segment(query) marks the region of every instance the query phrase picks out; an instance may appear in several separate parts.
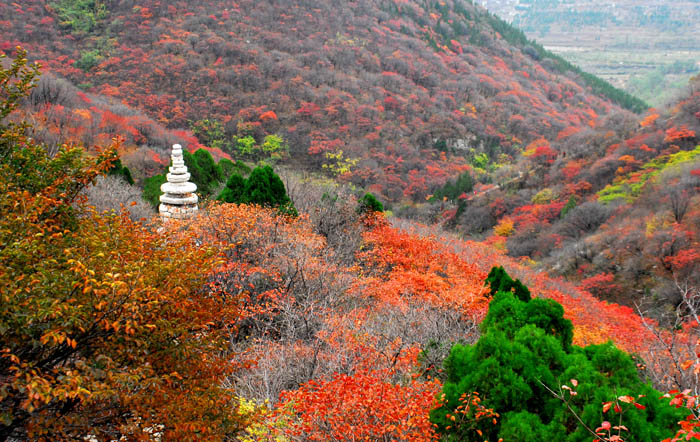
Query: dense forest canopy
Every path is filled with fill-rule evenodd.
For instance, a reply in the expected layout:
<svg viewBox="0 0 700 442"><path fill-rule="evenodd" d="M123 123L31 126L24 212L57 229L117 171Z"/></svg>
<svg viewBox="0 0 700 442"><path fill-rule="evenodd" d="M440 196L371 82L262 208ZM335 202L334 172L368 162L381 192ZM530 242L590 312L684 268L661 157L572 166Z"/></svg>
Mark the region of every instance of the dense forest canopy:
<svg viewBox="0 0 700 442"><path fill-rule="evenodd" d="M667 108L655 109L566 62L482 8L462 0L240 1L29 0L1 5L0 122L0 440L207 440L218 441L485 440L685 440L698 437L698 328L700 272L700 77L691 81L685 94ZM174 143L185 145L184 162L202 201L197 217L164 223L154 216Z"/></svg>
<svg viewBox="0 0 700 442"><path fill-rule="evenodd" d="M298 165L320 169L392 201L408 200L421 201L446 180L467 170L476 154L488 153L490 161L514 161L528 143L542 136L552 141L567 127L585 128L604 120L609 113L619 110L612 102L641 112L644 104L551 54L494 16L466 1L432 2L356 1L330 5L325 2L172 2L72 2L33 0L18 7L0 4L0 16L9 29L0 45L6 51L21 43L49 70L68 79L90 94L99 94L136 108L170 129L191 129L202 143L230 154L255 151L270 134L281 137L288 147L288 159ZM165 139L135 120L128 123L138 145L144 145L164 160ZM155 166L145 152L137 151L123 157L129 167L149 176ZM79 106L92 114L90 102ZM130 118L122 110L116 117ZM13 20L19 13L24 20Z"/></svg>

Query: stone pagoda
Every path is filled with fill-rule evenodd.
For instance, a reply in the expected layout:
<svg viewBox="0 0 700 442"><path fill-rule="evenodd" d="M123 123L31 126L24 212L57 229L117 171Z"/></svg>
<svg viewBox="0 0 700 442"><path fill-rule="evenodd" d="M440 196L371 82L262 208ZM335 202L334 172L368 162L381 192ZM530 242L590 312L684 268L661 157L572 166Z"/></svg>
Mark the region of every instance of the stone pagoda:
<svg viewBox="0 0 700 442"><path fill-rule="evenodd" d="M167 182L161 186L161 190L164 194L160 196L159 214L164 220L171 219L183 219L191 217L198 212L198 196L194 193L197 189L196 184L189 182L190 176L184 162L183 153L181 145L175 144L172 151L172 164L167 175Z"/></svg>

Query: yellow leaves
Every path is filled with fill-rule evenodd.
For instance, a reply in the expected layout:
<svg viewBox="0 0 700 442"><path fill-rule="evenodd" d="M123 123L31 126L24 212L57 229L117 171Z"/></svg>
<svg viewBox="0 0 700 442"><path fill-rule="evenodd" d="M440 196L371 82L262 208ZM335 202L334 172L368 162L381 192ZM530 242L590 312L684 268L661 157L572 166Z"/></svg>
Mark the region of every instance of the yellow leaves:
<svg viewBox="0 0 700 442"><path fill-rule="evenodd" d="M560 196L550 188L545 188L538 193L532 197L531 202L534 204L546 204L551 202Z"/></svg>
<svg viewBox="0 0 700 442"><path fill-rule="evenodd" d="M497 226L494 227L494 233L501 237L507 237L511 236L514 232L514 223L512 219L506 217L506 218L501 219Z"/></svg>
<svg viewBox="0 0 700 442"><path fill-rule="evenodd" d="M328 162L322 165L323 168L328 170L336 176L341 176L351 172L352 168L356 166L359 161L359 158L345 158L342 150L335 153L331 152L325 152L325 158Z"/></svg>

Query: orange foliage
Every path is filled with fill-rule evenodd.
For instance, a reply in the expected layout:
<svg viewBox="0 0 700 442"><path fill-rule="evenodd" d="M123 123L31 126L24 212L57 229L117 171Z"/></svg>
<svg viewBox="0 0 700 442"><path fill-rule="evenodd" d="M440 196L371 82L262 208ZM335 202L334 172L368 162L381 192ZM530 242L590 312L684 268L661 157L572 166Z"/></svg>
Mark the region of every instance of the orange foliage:
<svg viewBox="0 0 700 442"><path fill-rule="evenodd" d="M652 113L646 117L640 122L640 126L643 127L647 127L652 125L658 119L660 115L657 113Z"/></svg>
<svg viewBox="0 0 700 442"><path fill-rule="evenodd" d="M561 170L561 174L567 181L571 181L581 172L584 165L584 160L573 160L568 162L567 162Z"/></svg>
<svg viewBox="0 0 700 442"><path fill-rule="evenodd" d="M549 297L562 304L565 310L565 316L574 322L574 343L578 345L598 344L610 340L626 351L639 354L646 358L654 349L655 338L631 308L602 301L572 284L559 279L552 278L542 272L535 272L524 262L505 256L502 251L496 250L490 245L447 237L443 233L441 237L431 237L437 253L449 251L450 256L463 263L453 263L453 265L472 265L474 270L484 276L493 265L503 265L511 275L518 278L531 289L533 296ZM437 234L430 227L420 227L421 235Z"/></svg>
<svg viewBox="0 0 700 442"><path fill-rule="evenodd" d="M362 283L365 287L364 293L384 303L399 306L408 302L426 302L435 306L454 309L469 317L476 316L481 317L485 312L488 304L483 284L486 274L475 265L462 260L441 245L435 238L423 237L396 229L387 225L380 225L366 234L365 239L370 247L360 257L366 268L374 270Z"/></svg>
<svg viewBox="0 0 700 442"><path fill-rule="evenodd" d="M259 118L262 121L277 120L278 118L275 112L273 111L269 111L262 113Z"/></svg>
<svg viewBox="0 0 700 442"><path fill-rule="evenodd" d="M88 433L100 438L117 433L130 440L146 440L151 429L161 426L163 440L223 440L225 432L234 433L244 426L245 418L236 414L233 391L223 385L224 379L242 366L225 349L241 312L237 293L210 290L206 280L217 265L220 249L200 246L178 232L178 223L156 230L130 220L127 214L99 215L75 195L111 166L116 148L112 147L96 160L88 159L80 149L68 146L51 159L20 132L11 133L3 128L2 137L10 141L11 154L36 152L23 168L27 176L38 176L30 170L37 167L47 177L35 182L31 190L7 179L15 174L2 174L0 207L3 244L11 244L0 260L0 281L4 320L19 325L12 330L4 330L0 347L3 411L11 403L11 414L3 413L3 437L16 427L27 429L30 440L82 440Z"/></svg>

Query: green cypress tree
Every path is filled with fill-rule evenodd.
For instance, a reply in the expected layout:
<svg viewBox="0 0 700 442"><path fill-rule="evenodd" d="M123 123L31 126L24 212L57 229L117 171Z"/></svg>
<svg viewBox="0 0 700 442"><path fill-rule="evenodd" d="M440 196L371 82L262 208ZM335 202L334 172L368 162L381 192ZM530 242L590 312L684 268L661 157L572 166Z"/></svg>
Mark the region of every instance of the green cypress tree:
<svg viewBox="0 0 700 442"><path fill-rule="evenodd" d="M506 272L502 266L494 266L487 276L486 282L490 289L489 296L493 296L498 292L514 292L517 298L526 302L532 298L529 290L519 279L513 280Z"/></svg>
<svg viewBox="0 0 700 442"><path fill-rule="evenodd" d="M602 404L622 396L631 396L641 407L627 406L622 417L622 423L630 430L624 434L624 440L630 442L661 440L674 434L674 427L684 414L660 399L661 393L641 381L634 360L610 342L583 348L572 345L573 329L571 322L563 317L563 307L551 299L531 298L502 268L493 268L488 280L493 296L487 316L481 325L482 335L475 345L455 345L444 365L447 376L443 389L444 401L442 406L431 411L431 418L446 441L462 441L504 440L520 442L590 442L592 435L578 420L577 415L589 429L596 429L603 421L616 419L613 409L603 414ZM492 409L500 415L496 424L490 419L478 420L475 415L464 416L455 410L462 404L459 398L477 391L484 406ZM571 384L571 379L577 379L576 395L566 395L566 403L547 390L560 391L560 385ZM451 420L456 413L460 419Z"/></svg>
<svg viewBox="0 0 700 442"><path fill-rule="evenodd" d="M159 174L148 178L144 181L143 198L156 208L159 206L159 198L162 193L160 189L161 185L165 183L167 179L165 174Z"/></svg>
<svg viewBox="0 0 700 442"><path fill-rule="evenodd" d="M382 203L371 193L368 192L359 200L358 205L358 212L360 213L379 212L383 212L384 210Z"/></svg>
<svg viewBox="0 0 700 442"><path fill-rule="evenodd" d="M230 203L241 203L242 198L244 193L246 181L241 175L235 173L231 175L226 184L226 186L219 195L217 199L223 202Z"/></svg>
<svg viewBox="0 0 700 442"><path fill-rule="evenodd" d="M189 180L197 185L197 192L204 196L209 195L210 191L205 172L200 168L194 155L185 149L183 149L183 158L186 166L191 176Z"/></svg>
<svg viewBox="0 0 700 442"><path fill-rule="evenodd" d="M276 175L271 167L267 166L257 167L252 171L247 179L236 173L231 176L227 182L225 189L221 192L218 198L221 201L231 203L258 204L262 206L279 208L282 213L293 216L297 216L298 214L286 191L284 184L277 174Z"/></svg>
<svg viewBox="0 0 700 442"><path fill-rule="evenodd" d="M257 167L252 171L245 184L243 202L248 203L277 207L282 206L290 202L283 183L270 166L267 165L262 167Z"/></svg>
<svg viewBox="0 0 700 442"><path fill-rule="evenodd" d="M438 201L446 198L451 201L456 201L462 194L471 192L473 189L473 179L468 171L458 175L458 178L454 181L449 180L444 184L442 188L436 190L431 199L433 201Z"/></svg>
<svg viewBox="0 0 700 442"><path fill-rule="evenodd" d="M231 175L236 169L235 163L230 160L226 158L223 158L219 161L218 166L219 168L223 177L230 177Z"/></svg>
<svg viewBox="0 0 700 442"><path fill-rule="evenodd" d="M199 148L193 155L196 160L199 167L203 172L208 185L211 187L219 183L224 179L222 173L221 168L217 165L209 151Z"/></svg>
<svg viewBox="0 0 700 442"><path fill-rule="evenodd" d="M120 159L117 159L112 166L107 172L110 175L117 176L121 176L128 184L133 185L134 181L130 171L127 167L123 165Z"/></svg>

